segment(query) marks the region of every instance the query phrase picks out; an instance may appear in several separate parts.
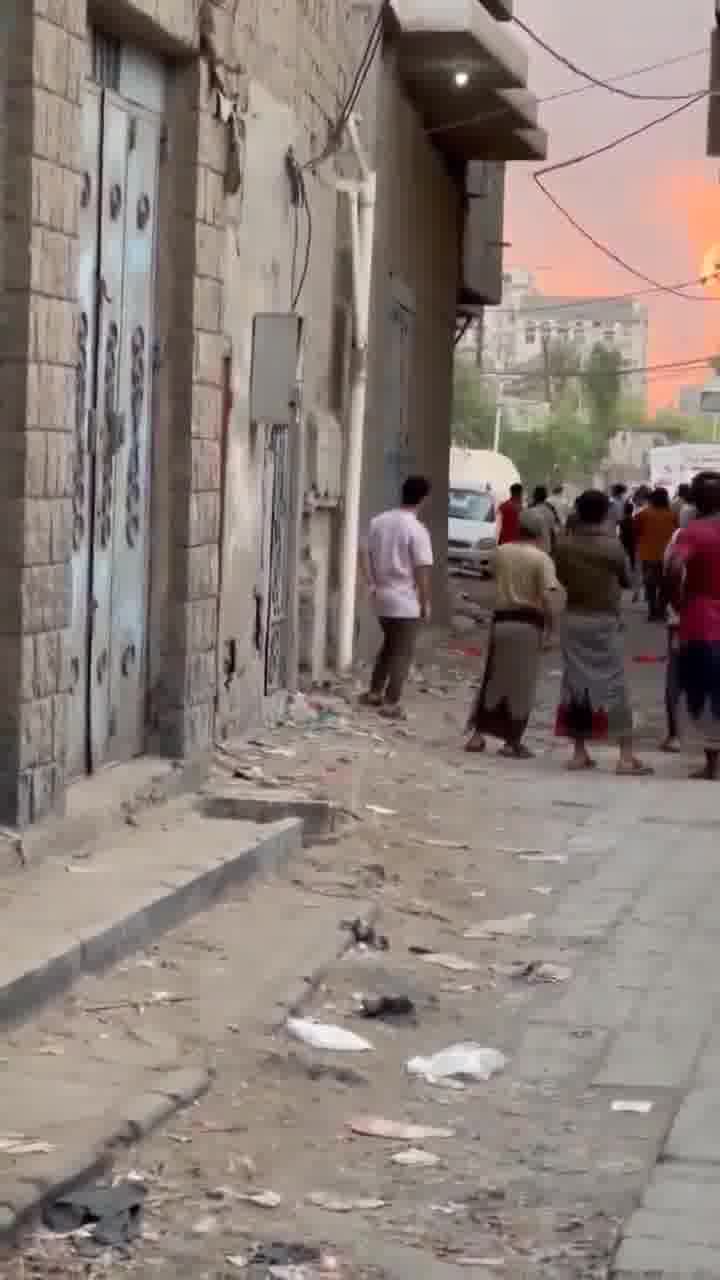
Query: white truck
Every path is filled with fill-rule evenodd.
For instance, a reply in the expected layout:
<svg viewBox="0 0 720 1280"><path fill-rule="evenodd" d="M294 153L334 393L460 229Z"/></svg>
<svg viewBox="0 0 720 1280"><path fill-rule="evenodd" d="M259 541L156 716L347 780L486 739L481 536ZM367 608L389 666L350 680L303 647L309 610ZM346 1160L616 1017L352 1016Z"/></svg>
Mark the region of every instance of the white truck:
<svg viewBox="0 0 720 1280"><path fill-rule="evenodd" d="M705 470L720 471L720 443L694 444L685 443L672 446L662 446L651 449L649 458L651 487L665 487L672 497L681 483L691 483L694 476Z"/></svg>
<svg viewBox="0 0 720 1280"><path fill-rule="evenodd" d="M501 454L490 451L463 449L455 447L451 448L448 526L448 561L451 570L489 575L493 573L498 536L497 509L508 496L512 485L520 481L519 473L510 459Z"/></svg>

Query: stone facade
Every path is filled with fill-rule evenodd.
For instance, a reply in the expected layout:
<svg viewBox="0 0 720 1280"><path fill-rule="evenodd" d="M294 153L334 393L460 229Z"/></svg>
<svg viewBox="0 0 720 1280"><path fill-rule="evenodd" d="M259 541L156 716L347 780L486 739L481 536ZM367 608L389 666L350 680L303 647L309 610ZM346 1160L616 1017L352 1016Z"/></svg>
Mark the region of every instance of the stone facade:
<svg viewBox="0 0 720 1280"><path fill-rule="evenodd" d="M249 421L248 390L253 317L259 310L289 310L293 223L284 160L290 145L302 163L323 149L354 62L340 0L285 0L236 6L225 0L112 0L16 0L4 7L0 75L0 135L2 304L0 480L5 535L0 553L2 707L0 731L0 816L23 825L62 807L65 790L65 724L70 677L65 640L69 620L74 400L76 370L79 161L83 84L89 65L89 25L168 59L167 156L162 172L157 298L159 365L154 393L151 582L148 625L147 748L182 756L207 749L216 734L243 727L262 713L263 662L254 639L262 451ZM304 386L307 409L327 410L337 195L307 173L308 196L314 218L314 238L300 309L306 314ZM238 104L240 189L228 192L229 130L215 115L217 84ZM224 679L230 647L235 658Z"/></svg>
<svg viewBox="0 0 720 1280"><path fill-rule="evenodd" d="M160 173L155 328L145 726L147 751L185 757L206 751L214 741L258 723L265 707L265 656L257 622L267 603L263 541L266 534L267 435L252 419L250 393L255 318L262 313L288 313L303 276L297 311L303 316L302 409L292 435L291 471L296 504L288 516L290 684L298 662L318 677L331 659L337 583L336 548L341 508L342 447L351 354L351 279L347 208L332 179L351 163L336 156L318 172L310 162L323 151L377 14L377 4L336 0L25 0L5 4L0 76L0 279L4 325L0 353L0 487L5 533L0 550L0 820L23 825L62 808L65 796L68 700L73 678L67 640L70 621L78 322L78 276L83 92L90 69L91 28L166 60L165 145ZM462 183L428 138L395 70L391 46L377 57L363 96L363 133L379 170L363 520L384 503L388 488L387 342L390 310L400 297L412 315L407 414L412 464L432 476L435 494L431 521L438 555L437 606L442 616L452 343L461 264ZM288 149L303 173L307 207L293 205ZM236 127L217 112L234 102Z"/></svg>

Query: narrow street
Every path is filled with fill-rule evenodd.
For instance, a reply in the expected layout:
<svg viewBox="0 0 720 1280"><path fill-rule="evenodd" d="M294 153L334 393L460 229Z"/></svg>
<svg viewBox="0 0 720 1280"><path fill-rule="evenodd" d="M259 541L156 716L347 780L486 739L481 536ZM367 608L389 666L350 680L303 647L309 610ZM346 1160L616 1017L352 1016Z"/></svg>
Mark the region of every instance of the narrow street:
<svg viewBox="0 0 720 1280"><path fill-rule="evenodd" d="M715 870L717 791L686 782L687 761L653 751L661 727L662 663L664 632L629 613L627 645L644 750L659 772L654 780L617 780L606 752L595 775L571 778L563 769L566 748L551 738L560 655L548 653L540 701L529 739L539 756L529 764L461 754L462 729L486 634L485 625L459 624L450 640L434 636L414 683L408 725L395 727L350 707L343 688L321 697L321 716L267 733L234 755L245 772L337 802L347 814L342 833L308 849L271 880L256 882L103 977L83 980L68 998L11 1036L19 1052L62 1040L66 1056L108 1038L131 1045L142 1039L212 1068L211 1091L117 1166L147 1187L144 1235L126 1254L38 1232L3 1267L8 1280L52 1276L311 1279L323 1275L384 1280L459 1280L464 1277L720 1276L720 1236L715 1208L720 1174L720 1039L714 1025L720 888ZM473 1083L467 1063L451 1081L408 1072L407 1061L468 1042L503 1055L491 1080ZM364 1052L323 1052L290 1035L284 1021L292 1011L353 1032L372 1046ZM410 1013L390 1018L362 1016L361 999L372 996L403 996ZM289 986L281 976L283 950L295 946L308 962ZM358 917L373 925L369 945L355 946L346 925ZM149 983L169 988L179 999L152 1007L145 1003Z"/></svg>

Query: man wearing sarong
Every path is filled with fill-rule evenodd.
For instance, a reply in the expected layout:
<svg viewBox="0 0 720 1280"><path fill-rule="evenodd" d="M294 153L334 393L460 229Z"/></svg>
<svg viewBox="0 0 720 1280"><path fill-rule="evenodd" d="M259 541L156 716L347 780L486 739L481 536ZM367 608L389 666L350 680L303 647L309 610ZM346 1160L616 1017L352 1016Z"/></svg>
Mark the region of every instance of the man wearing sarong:
<svg viewBox="0 0 720 1280"><path fill-rule="evenodd" d="M633 717L625 678L620 610L623 589L631 586L630 567L620 541L609 525L609 501L604 492L588 489L576 502L577 521L572 532L559 540L556 550L557 577L567 593L567 606L560 628L564 671L555 733L570 738L575 746L569 768L574 771L596 767L586 745L591 741L618 740L620 752L617 768L618 775L645 776L653 772L636 757L633 746Z"/></svg>
<svg viewBox="0 0 720 1280"><path fill-rule="evenodd" d="M505 544L498 548L495 566L496 586L496 603L483 682L469 718L468 729L472 734L465 749L475 753L485 751L485 734L501 739L503 745L500 754L513 759L529 759L533 754L522 741L534 704L544 636L551 629L554 616L562 606L564 595L557 580L552 559L543 549L545 526L542 515L532 508L519 514L518 541Z"/></svg>

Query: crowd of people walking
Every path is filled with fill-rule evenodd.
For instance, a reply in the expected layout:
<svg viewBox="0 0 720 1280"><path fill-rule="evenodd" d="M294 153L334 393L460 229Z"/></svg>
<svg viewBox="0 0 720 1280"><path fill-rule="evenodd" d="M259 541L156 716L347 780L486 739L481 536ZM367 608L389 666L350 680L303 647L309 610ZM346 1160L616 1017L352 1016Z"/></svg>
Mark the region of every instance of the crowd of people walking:
<svg viewBox="0 0 720 1280"><path fill-rule="evenodd" d="M533 707L540 664L540 647L529 638L532 631L546 637L557 627L563 659L563 675L555 731L572 742L571 771L595 768L589 744L609 740L618 743L618 775L644 777L653 771L634 751L632 706L625 667L623 593L631 590L637 600L641 581L650 622L668 628L665 700L667 731L661 748L668 752L680 751L681 721L702 746L706 762L692 777L715 780L720 769L720 474L705 471L679 490L673 502L665 488L641 489L631 501L624 486L616 486L610 495L596 489L581 493L563 528L559 519L549 541L546 511L553 508L544 489L535 491L531 505L517 514L517 538L500 538L497 559L497 599L484 679L470 716L468 751L484 751L486 735L503 739L503 754L528 758L522 739ZM518 640L518 627L525 628L524 648Z"/></svg>
<svg viewBox="0 0 720 1280"><path fill-rule="evenodd" d="M560 487L551 494L540 485L526 506L522 485L516 484L498 511L499 527L495 566L496 596L484 674L469 717L467 751L485 752L488 736L500 739L502 756L525 760L533 755L523 740L535 702L543 651L558 633L563 669L555 733L571 742L570 771L593 770L592 743L612 741L618 746L617 774L640 778L654 772L636 753L633 735L633 712L625 665L623 593L644 591L649 623L667 627L665 699L667 730L661 749L679 752L683 735L700 742L705 764L691 776L714 781L720 773L720 473L703 472L671 498L665 488L639 489L632 498L620 484L609 494L592 488L581 494L569 511ZM431 542L419 514L431 491L426 479L415 476L405 482L401 507L373 519L361 556L361 566L384 636L364 702L392 718L403 718L402 692L414 655L417 624L430 616Z"/></svg>

